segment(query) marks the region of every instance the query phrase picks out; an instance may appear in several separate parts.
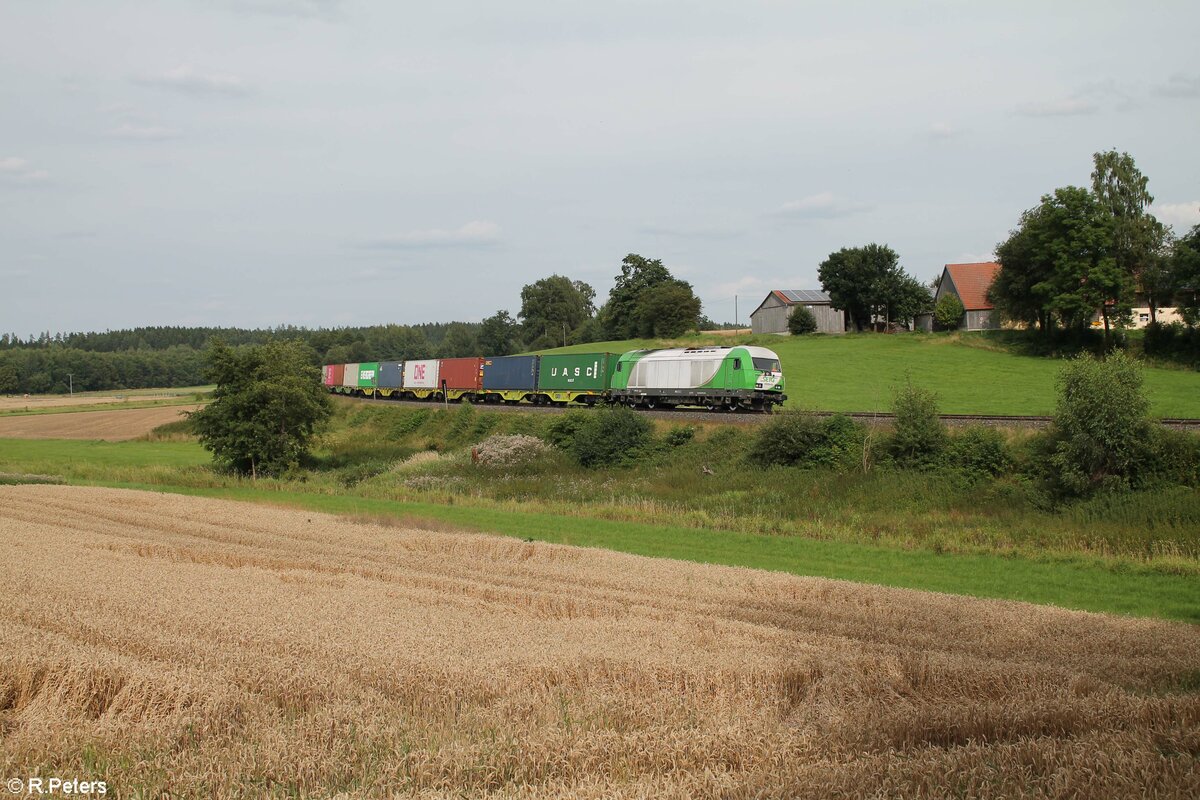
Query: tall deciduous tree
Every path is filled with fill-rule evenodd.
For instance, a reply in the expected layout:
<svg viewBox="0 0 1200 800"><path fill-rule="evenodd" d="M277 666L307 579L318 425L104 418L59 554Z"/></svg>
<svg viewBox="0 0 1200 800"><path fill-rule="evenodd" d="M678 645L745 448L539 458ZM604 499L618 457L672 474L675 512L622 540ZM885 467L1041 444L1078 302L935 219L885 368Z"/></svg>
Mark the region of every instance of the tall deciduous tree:
<svg viewBox="0 0 1200 800"><path fill-rule="evenodd" d="M1021 226L996 248L1001 270L992 287L991 295L1003 313L1012 318L1027 320L1035 319L1046 329L1055 317L1069 328L1085 329L1096 312L1102 316L1107 333L1114 316L1128 317L1134 292L1132 276L1119 266L1113 254L1114 217L1102 208L1092 193L1081 187L1063 187L1042 198L1040 206L1022 215Z"/></svg>
<svg viewBox="0 0 1200 800"><path fill-rule="evenodd" d="M630 253L624 259L607 302L600 311L599 318L605 336L611 339L625 339L652 335L673 336L696 326L699 320L700 302L695 296L691 285L674 277L660 259L649 259ZM668 307L668 299L677 304L674 308ZM655 318L660 314L666 315L661 322ZM671 332L653 333L658 330Z"/></svg>
<svg viewBox="0 0 1200 800"><path fill-rule="evenodd" d="M439 350L440 358L454 358L474 356L480 355L478 342L467 326L460 323L451 324Z"/></svg>
<svg viewBox="0 0 1200 800"><path fill-rule="evenodd" d="M1091 176L1093 192L1100 207L1113 217L1111 254L1118 268L1128 274L1147 295L1152 320L1156 321L1156 310L1161 298L1154 295L1154 290L1159 288L1162 276L1160 255L1165 243L1166 229L1147 211L1154 198L1148 191L1148 179L1137 168L1133 158L1128 154L1110 150L1094 154L1094 168Z"/></svg>
<svg viewBox="0 0 1200 800"><path fill-rule="evenodd" d="M924 286L900 268L898 255L889 246L872 243L862 247L844 248L832 254L819 265L819 278L823 288L830 295L833 307L847 312L856 329L861 331L869 327L877 316L889 321L908 321L918 314L928 312L932 307L932 297Z"/></svg>
<svg viewBox="0 0 1200 800"><path fill-rule="evenodd" d="M551 342L562 342L595 312L595 291L591 286L581 281L573 281L565 276L553 275L523 287L521 294L522 306L519 314L526 332L526 339L530 341L543 337Z"/></svg>
<svg viewBox="0 0 1200 800"><path fill-rule="evenodd" d="M330 399L322 386L315 351L299 341L283 341L234 349L217 340L209 348L206 378L217 385L212 404L190 415L201 443L213 453L215 461L229 468L256 477L261 474L277 474L298 463L305 454L317 429L331 414Z"/></svg>
<svg viewBox="0 0 1200 800"><path fill-rule="evenodd" d="M483 355L488 356L502 356L511 354L518 349L519 335L519 325L506 310L502 310L482 321L478 337L479 345Z"/></svg>
<svg viewBox="0 0 1200 800"><path fill-rule="evenodd" d="M1172 249L1171 267L1181 310L1185 321L1190 326L1200 325L1200 224L1192 227L1190 231L1176 241Z"/></svg>

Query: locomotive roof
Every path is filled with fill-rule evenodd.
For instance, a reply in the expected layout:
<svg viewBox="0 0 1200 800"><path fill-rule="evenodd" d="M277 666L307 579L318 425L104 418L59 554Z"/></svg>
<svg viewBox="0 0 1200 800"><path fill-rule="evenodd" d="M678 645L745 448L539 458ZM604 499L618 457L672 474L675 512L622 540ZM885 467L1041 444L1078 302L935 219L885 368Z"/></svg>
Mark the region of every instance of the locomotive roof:
<svg viewBox="0 0 1200 800"><path fill-rule="evenodd" d="M734 346L717 346L646 350L636 351L644 354L640 360L665 360L669 359L698 360L716 357L723 358L730 354L733 350L744 350L752 358L767 358L779 360L779 356L773 351L764 347L744 345Z"/></svg>

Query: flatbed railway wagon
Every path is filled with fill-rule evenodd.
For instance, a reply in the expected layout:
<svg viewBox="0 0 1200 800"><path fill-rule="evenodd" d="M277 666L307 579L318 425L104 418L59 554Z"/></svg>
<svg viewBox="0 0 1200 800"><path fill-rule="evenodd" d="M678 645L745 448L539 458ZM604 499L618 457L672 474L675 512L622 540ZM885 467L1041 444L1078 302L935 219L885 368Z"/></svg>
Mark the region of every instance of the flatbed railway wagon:
<svg viewBox="0 0 1200 800"><path fill-rule="evenodd" d="M621 356L612 375L610 395L615 403L650 409L660 407L697 406L718 410L740 410L767 411L786 400L784 381L779 356L769 349L751 346L737 346L631 351Z"/></svg>

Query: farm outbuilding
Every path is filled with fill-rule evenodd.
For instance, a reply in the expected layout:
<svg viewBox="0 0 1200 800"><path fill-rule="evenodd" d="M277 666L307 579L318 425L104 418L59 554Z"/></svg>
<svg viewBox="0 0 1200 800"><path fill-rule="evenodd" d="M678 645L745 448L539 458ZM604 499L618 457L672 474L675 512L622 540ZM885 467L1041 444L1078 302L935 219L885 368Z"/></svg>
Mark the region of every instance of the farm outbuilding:
<svg viewBox="0 0 1200 800"><path fill-rule="evenodd" d="M817 323L817 332L842 334L846 328L844 311L833 308L831 298L826 292L818 290L773 290L750 315L752 332L756 334L765 333L788 333L788 321L795 308L802 306L810 309Z"/></svg>
<svg viewBox="0 0 1200 800"><path fill-rule="evenodd" d="M949 294L955 295L961 301L965 312L958 328L964 330L976 330L997 329L1001 327L999 317L987 296L987 291L1000 269L1000 264L993 262L977 262L973 263L945 264L934 302Z"/></svg>

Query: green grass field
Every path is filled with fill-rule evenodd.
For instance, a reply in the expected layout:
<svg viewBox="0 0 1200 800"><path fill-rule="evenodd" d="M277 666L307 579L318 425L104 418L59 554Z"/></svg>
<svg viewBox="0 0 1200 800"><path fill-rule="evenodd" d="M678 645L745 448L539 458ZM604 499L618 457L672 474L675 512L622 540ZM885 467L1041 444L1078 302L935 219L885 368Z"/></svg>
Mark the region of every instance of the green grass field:
<svg viewBox="0 0 1200 800"><path fill-rule="evenodd" d="M706 344L757 344L779 353L787 382L788 407L809 410L869 412L889 410L893 388L908 379L937 391L942 413L1022 415L1051 415L1055 406L1055 379L1061 365L1056 360L1012 354L978 334L860 334L803 336L693 336L675 340L634 340L577 345L544 352L623 352L631 349ZM1200 372L1146 366L1143 374L1154 417L1200 418Z"/></svg>

